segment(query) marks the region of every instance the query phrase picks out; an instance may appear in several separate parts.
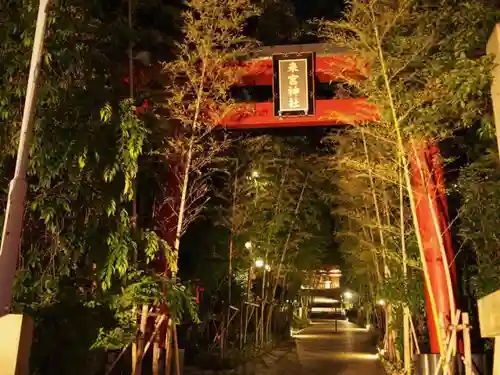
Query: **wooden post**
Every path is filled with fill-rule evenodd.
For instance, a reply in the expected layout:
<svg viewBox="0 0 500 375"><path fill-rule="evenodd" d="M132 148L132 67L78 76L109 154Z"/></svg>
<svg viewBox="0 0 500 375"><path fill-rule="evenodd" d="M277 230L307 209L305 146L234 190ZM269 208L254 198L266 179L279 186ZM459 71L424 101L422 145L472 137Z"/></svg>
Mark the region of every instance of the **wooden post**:
<svg viewBox="0 0 500 375"><path fill-rule="evenodd" d="M165 339L165 375L171 375L172 350L172 320L173 319L169 318L167 323L167 327Z"/></svg>
<svg viewBox="0 0 500 375"><path fill-rule="evenodd" d="M462 313L462 326L463 330L464 350L464 359L465 375L472 375L472 363L471 340L470 336L469 313Z"/></svg>
<svg viewBox="0 0 500 375"><path fill-rule="evenodd" d="M226 319L228 322L228 326L229 324L229 317L226 317L222 316L222 319L220 329L220 358L224 358L225 348L225 334L226 334L225 330L226 324ZM228 313L229 315L229 310Z"/></svg>
<svg viewBox="0 0 500 375"><path fill-rule="evenodd" d="M16 314L11 314L0 317L0 375L28 375L29 371L29 361L33 330L34 323L32 319L26 315Z"/></svg>
<svg viewBox="0 0 500 375"><path fill-rule="evenodd" d="M452 319L450 328L446 337L444 346L444 350L441 354L437 365L435 369L434 375L438 375L442 371L442 375L448 375L453 374L453 365L452 361L453 357L453 352L455 347L458 325L460 318L460 310L457 310Z"/></svg>
<svg viewBox="0 0 500 375"><path fill-rule="evenodd" d="M258 318L259 312L259 308L256 307L254 310L255 310L255 346L258 347L259 345L259 316Z"/></svg>
<svg viewBox="0 0 500 375"><path fill-rule="evenodd" d="M415 352L417 355L421 354L418 342L418 340L415 328L413 324L413 322L410 318L409 324L410 322L411 336L413 339L414 344Z"/></svg>
<svg viewBox="0 0 500 375"><path fill-rule="evenodd" d="M141 317L140 324L140 330L138 340L136 361L132 363L132 371L133 375L142 375L142 362L144 354L145 340L146 331L147 319L149 315L149 307L146 303L142 307Z"/></svg>
<svg viewBox="0 0 500 375"><path fill-rule="evenodd" d="M132 342L131 347L131 363L132 369L131 373L134 375L136 371L137 359L137 339L136 339ZM137 315L136 317L137 311L137 306L132 307L132 315L134 318L134 322L137 323Z"/></svg>
<svg viewBox="0 0 500 375"><path fill-rule="evenodd" d="M492 375L500 375L500 315L500 290L499 290L486 296L478 300L478 308L480 328L481 336L487 338L495 338L494 353L493 371Z"/></svg>
<svg viewBox="0 0 500 375"><path fill-rule="evenodd" d="M411 361L411 344L410 329L410 325L411 315L408 306L404 306L403 311L404 311L403 320L403 332L404 338L403 336L404 354L404 362L405 374L411 375L411 368L412 370Z"/></svg>
<svg viewBox="0 0 500 375"><path fill-rule="evenodd" d="M178 339L176 325L174 322L173 327L173 333L174 349L175 371L175 375L180 375L180 363L179 354Z"/></svg>
<svg viewBox="0 0 500 375"><path fill-rule="evenodd" d="M243 301L240 306L241 306L241 310L239 326L239 345L240 351L243 347L243 333L244 329L243 322L244 310L246 314L246 312L244 309L245 307Z"/></svg>
<svg viewBox="0 0 500 375"><path fill-rule="evenodd" d="M152 375L159 375L160 373L160 366L159 364L161 351L160 348L160 335L156 334L154 338L153 348L152 369Z"/></svg>
<svg viewBox="0 0 500 375"><path fill-rule="evenodd" d="M496 337L494 340L494 358L493 371L492 375L499 375L500 373L500 342L499 337Z"/></svg>

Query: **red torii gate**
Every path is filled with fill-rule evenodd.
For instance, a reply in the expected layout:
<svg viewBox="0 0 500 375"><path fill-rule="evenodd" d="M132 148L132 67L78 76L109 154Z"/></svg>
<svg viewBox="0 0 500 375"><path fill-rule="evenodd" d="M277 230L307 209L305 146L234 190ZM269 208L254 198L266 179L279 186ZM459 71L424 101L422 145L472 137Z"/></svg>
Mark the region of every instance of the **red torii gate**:
<svg viewBox="0 0 500 375"><path fill-rule="evenodd" d="M453 251L449 226L449 222L442 167L438 147L424 145L416 154L411 156L412 185L417 208L418 222L430 278L430 284L435 300L438 317L445 317L447 323L455 309L457 285ZM244 103L236 110L223 119L222 125L229 129L280 128L314 126L352 125L378 121L378 110L364 99L343 98L337 99L315 100L315 115L296 117L275 117L273 102ZM273 46L262 50L260 56L245 65L246 71L238 86L272 86L274 73L273 69L272 54L315 52L315 79L321 83L337 82L343 77L348 76L363 80L363 75L352 62L352 55L341 49L330 49L323 44ZM442 329L440 323L435 321L431 310L428 289L430 285L426 285L427 320L429 329L430 349L432 353L440 353L438 330ZM439 232L435 230L436 226L433 221L432 210L437 213L438 218ZM448 263L453 290L449 290L446 269ZM443 243L446 251L447 262L443 262L440 243ZM431 195L429 200L427 191Z"/></svg>

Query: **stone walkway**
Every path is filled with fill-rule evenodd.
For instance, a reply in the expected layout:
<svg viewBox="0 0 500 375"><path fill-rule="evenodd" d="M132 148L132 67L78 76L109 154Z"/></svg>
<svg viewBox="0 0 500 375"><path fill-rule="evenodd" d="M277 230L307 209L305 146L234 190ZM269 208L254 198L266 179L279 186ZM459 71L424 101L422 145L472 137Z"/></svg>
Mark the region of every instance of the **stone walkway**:
<svg viewBox="0 0 500 375"><path fill-rule="evenodd" d="M185 368L184 375L385 375L380 363L370 334L366 330L346 321L338 321L338 332L335 332L335 326L333 321L317 321L294 336L295 344L290 343L288 347L284 346L244 364L236 369L218 372L214 371L204 371L193 368Z"/></svg>
<svg viewBox="0 0 500 375"><path fill-rule="evenodd" d="M297 352L300 365L291 363L283 365L288 368L283 373L298 375L383 375L384 372L376 354L376 349L371 339L371 335L364 329L345 321L338 321L338 332L335 334L335 326L333 321L317 321L296 335Z"/></svg>

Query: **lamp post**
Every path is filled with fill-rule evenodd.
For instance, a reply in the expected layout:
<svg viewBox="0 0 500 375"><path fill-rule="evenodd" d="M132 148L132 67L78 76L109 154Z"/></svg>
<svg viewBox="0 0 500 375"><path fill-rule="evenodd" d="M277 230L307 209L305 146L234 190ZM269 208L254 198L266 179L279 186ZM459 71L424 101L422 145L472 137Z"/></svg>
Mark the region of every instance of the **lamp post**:
<svg viewBox="0 0 500 375"><path fill-rule="evenodd" d="M14 176L9 185L9 191L0 249L0 317L9 313L12 301L13 285L21 241L21 236L25 203L25 199L27 188L26 175L29 157L29 150L33 129L33 119L36 105L37 83L40 70L45 35L47 24L47 17L52 0L40 0L33 47L27 88L15 169Z"/></svg>
<svg viewBox="0 0 500 375"><path fill-rule="evenodd" d="M21 128L14 176L10 183L0 248L0 333L0 353L0 366L2 373L17 374L23 375L28 373L28 367L33 327L33 321L28 316L8 314L12 305L13 286L21 242L21 238L26 194L27 190L26 173L28 168L29 150L33 129L33 121L36 104L37 85L43 52L43 47L47 23L47 16L53 0L40 0L33 46Z"/></svg>

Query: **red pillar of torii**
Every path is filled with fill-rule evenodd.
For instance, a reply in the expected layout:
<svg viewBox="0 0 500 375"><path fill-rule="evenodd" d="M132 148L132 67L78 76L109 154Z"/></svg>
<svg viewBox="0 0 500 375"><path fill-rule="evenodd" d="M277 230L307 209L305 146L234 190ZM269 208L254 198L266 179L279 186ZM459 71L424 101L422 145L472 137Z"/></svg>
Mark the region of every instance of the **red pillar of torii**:
<svg viewBox="0 0 500 375"><path fill-rule="evenodd" d="M439 353L438 331L442 324L435 322L429 302L429 287L432 291L435 299L438 318L445 317L445 322L449 322L450 317L455 308L457 285L454 262L454 253L451 241L442 167L439 155L439 150L436 145L424 145L411 156L412 185L417 211L417 215L425 256L430 278L430 285L426 285L426 302L431 353ZM315 100L315 115L295 117L275 117L274 102L245 103L225 118L222 125L229 129L282 128L312 126L354 125L378 121L378 111L364 99L339 99ZM272 58L272 54L280 54L306 52L315 52L315 79L324 83L341 81L340 77L355 77L362 79L362 75L352 62L352 57L341 49L327 51L324 45L276 46L265 49L261 57L247 63L245 73L238 85L243 86L272 86L274 73ZM441 244L444 245L447 261L443 261ZM449 280L447 274L451 276L451 291Z"/></svg>

